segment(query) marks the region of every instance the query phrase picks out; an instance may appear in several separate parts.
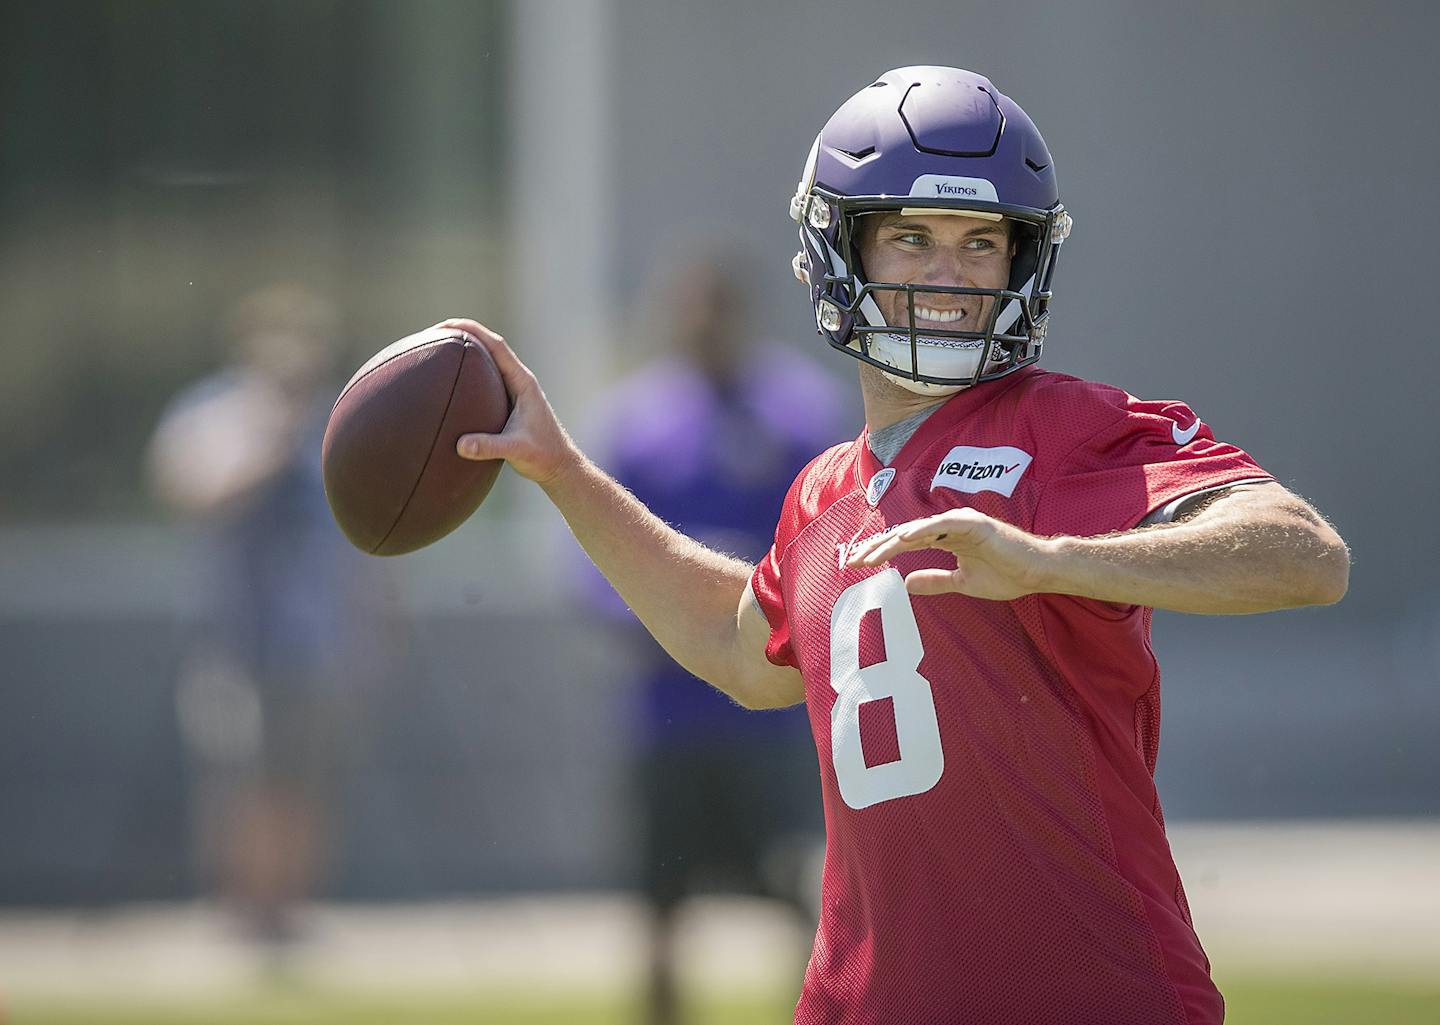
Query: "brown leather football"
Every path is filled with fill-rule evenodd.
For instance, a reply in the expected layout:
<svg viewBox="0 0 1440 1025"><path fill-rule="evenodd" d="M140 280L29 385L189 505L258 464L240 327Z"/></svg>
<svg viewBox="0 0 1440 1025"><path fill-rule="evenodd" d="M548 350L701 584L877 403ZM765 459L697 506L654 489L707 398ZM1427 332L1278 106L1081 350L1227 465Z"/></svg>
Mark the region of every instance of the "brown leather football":
<svg viewBox="0 0 1440 1025"><path fill-rule="evenodd" d="M473 432L499 433L509 417L510 401L495 362L481 344L456 328L433 328L399 340L376 354L359 369L342 391L331 412L323 442L322 460L325 491L332 513L347 538L360 549L375 556L403 554L431 544L453 531L473 513L489 492L501 468L503 460L477 462L460 458L455 447L460 435Z"/></svg>

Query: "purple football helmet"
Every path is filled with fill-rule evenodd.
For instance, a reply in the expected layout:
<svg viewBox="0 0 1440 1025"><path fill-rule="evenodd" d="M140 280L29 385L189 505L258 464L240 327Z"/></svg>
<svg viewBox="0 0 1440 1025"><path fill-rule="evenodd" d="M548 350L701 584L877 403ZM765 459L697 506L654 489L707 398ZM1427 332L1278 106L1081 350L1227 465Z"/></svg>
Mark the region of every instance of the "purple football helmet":
<svg viewBox="0 0 1440 1025"><path fill-rule="evenodd" d="M789 210L803 245L795 260L795 274L810 285L817 328L833 346L888 372L913 391L938 394L1004 376L1039 359L1047 329L1051 279L1059 246L1070 232L1071 219L1060 203L1052 159L1041 136L1025 112L981 75L949 67L919 66L892 70L841 105L817 136ZM1007 289L986 289L867 281L856 246L856 218L885 210L918 214L961 213L990 220L1009 219L1015 247ZM916 292L991 296L988 319L976 330L914 329ZM905 293L908 324L887 324L873 295L883 290Z"/></svg>

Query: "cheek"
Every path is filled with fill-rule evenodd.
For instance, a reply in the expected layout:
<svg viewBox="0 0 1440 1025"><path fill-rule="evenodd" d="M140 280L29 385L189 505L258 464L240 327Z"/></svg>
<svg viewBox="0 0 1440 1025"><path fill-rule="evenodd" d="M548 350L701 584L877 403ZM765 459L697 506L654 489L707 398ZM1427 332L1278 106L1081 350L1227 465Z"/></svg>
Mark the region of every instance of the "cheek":
<svg viewBox="0 0 1440 1025"><path fill-rule="evenodd" d="M909 280L911 258L891 248L876 245L863 247L860 254L866 279L872 281L901 283Z"/></svg>
<svg viewBox="0 0 1440 1025"><path fill-rule="evenodd" d="M913 261L901 256L878 256L874 269L866 265L867 281L894 284L903 284L917 280L917 271ZM871 293L889 325L896 325L908 317L906 293L891 289L881 289Z"/></svg>
<svg viewBox="0 0 1440 1025"><path fill-rule="evenodd" d="M874 248L862 247L860 254L864 279L868 282L903 282L905 278L896 276L900 271L894 259L884 252ZM869 293L887 322L893 324L897 298L897 294L889 290L880 290Z"/></svg>
<svg viewBox="0 0 1440 1025"><path fill-rule="evenodd" d="M1010 263L1010 259L997 259L988 261L976 271L977 287L1003 289L1008 285Z"/></svg>
<svg viewBox="0 0 1440 1025"><path fill-rule="evenodd" d="M889 277L890 271L889 262L882 255L873 253L863 259L863 274L867 281L886 281L893 280Z"/></svg>
<svg viewBox="0 0 1440 1025"><path fill-rule="evenodd" d="M899 323L906 306L906 298L904 293L887 289L883 289L870 293L884 316L887 323L893 325ZM878 275L873 276L868 280L887 282L897 282L895 278Z"/></svg>

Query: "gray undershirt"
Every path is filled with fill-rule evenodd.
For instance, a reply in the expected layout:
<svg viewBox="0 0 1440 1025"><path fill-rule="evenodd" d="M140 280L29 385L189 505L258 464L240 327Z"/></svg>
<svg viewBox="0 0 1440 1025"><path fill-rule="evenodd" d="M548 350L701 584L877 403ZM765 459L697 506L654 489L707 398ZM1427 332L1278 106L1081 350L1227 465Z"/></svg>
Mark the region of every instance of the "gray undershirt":
<svg viewBox="0 0 1440 1025"><path fill-rule="evenodd" d="M942 406L942 402L919 411L895 423L871 432L868 439L869 448L882 466L888 466L925 420Z"/></svg>

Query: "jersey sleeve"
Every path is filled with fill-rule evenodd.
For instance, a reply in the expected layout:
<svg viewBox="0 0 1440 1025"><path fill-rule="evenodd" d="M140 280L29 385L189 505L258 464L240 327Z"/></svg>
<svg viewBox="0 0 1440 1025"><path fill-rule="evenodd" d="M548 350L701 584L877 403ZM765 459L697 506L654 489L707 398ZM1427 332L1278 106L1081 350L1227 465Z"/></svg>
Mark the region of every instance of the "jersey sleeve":
<svg viewBox="0 0 1440 1025"><path fill-rule="evenodd" d="M790 618L785 606L782 565L788 549L800 534L849 484L844 456L853 450L855 441L833 446L815 457L798 475L788 489L776 528L773 545L751 575L751 588L771 630L765 654L774 665L800 667L792 642Z"/></svg>
<svg viewBox="0 0 1440 1025"><path fill-rule="evenodd" d="M1120 393L1124 398L1117 401L1117 417L1071 449L1045 483L1035 513L1033 532L1042 535L1092 536L1134 528L1150 514L1187 495L1234 483L1272 478L1241 448L1216 440L1210 428L1183 402L1146 402Z"/></svg>
<svg viewBox="0 0 1440 1025"><path fill-rule="evenodd" d="M786 550L803 525L800 521L800 494L811 467L807 466L792 483L786 495L776 529L774 542L766 555L760 561L752 575L751 586L756 599L772 630L765 651L767 659L777 666L799 666L791 643L790 628L781 585L780 566Z"/></svg>

